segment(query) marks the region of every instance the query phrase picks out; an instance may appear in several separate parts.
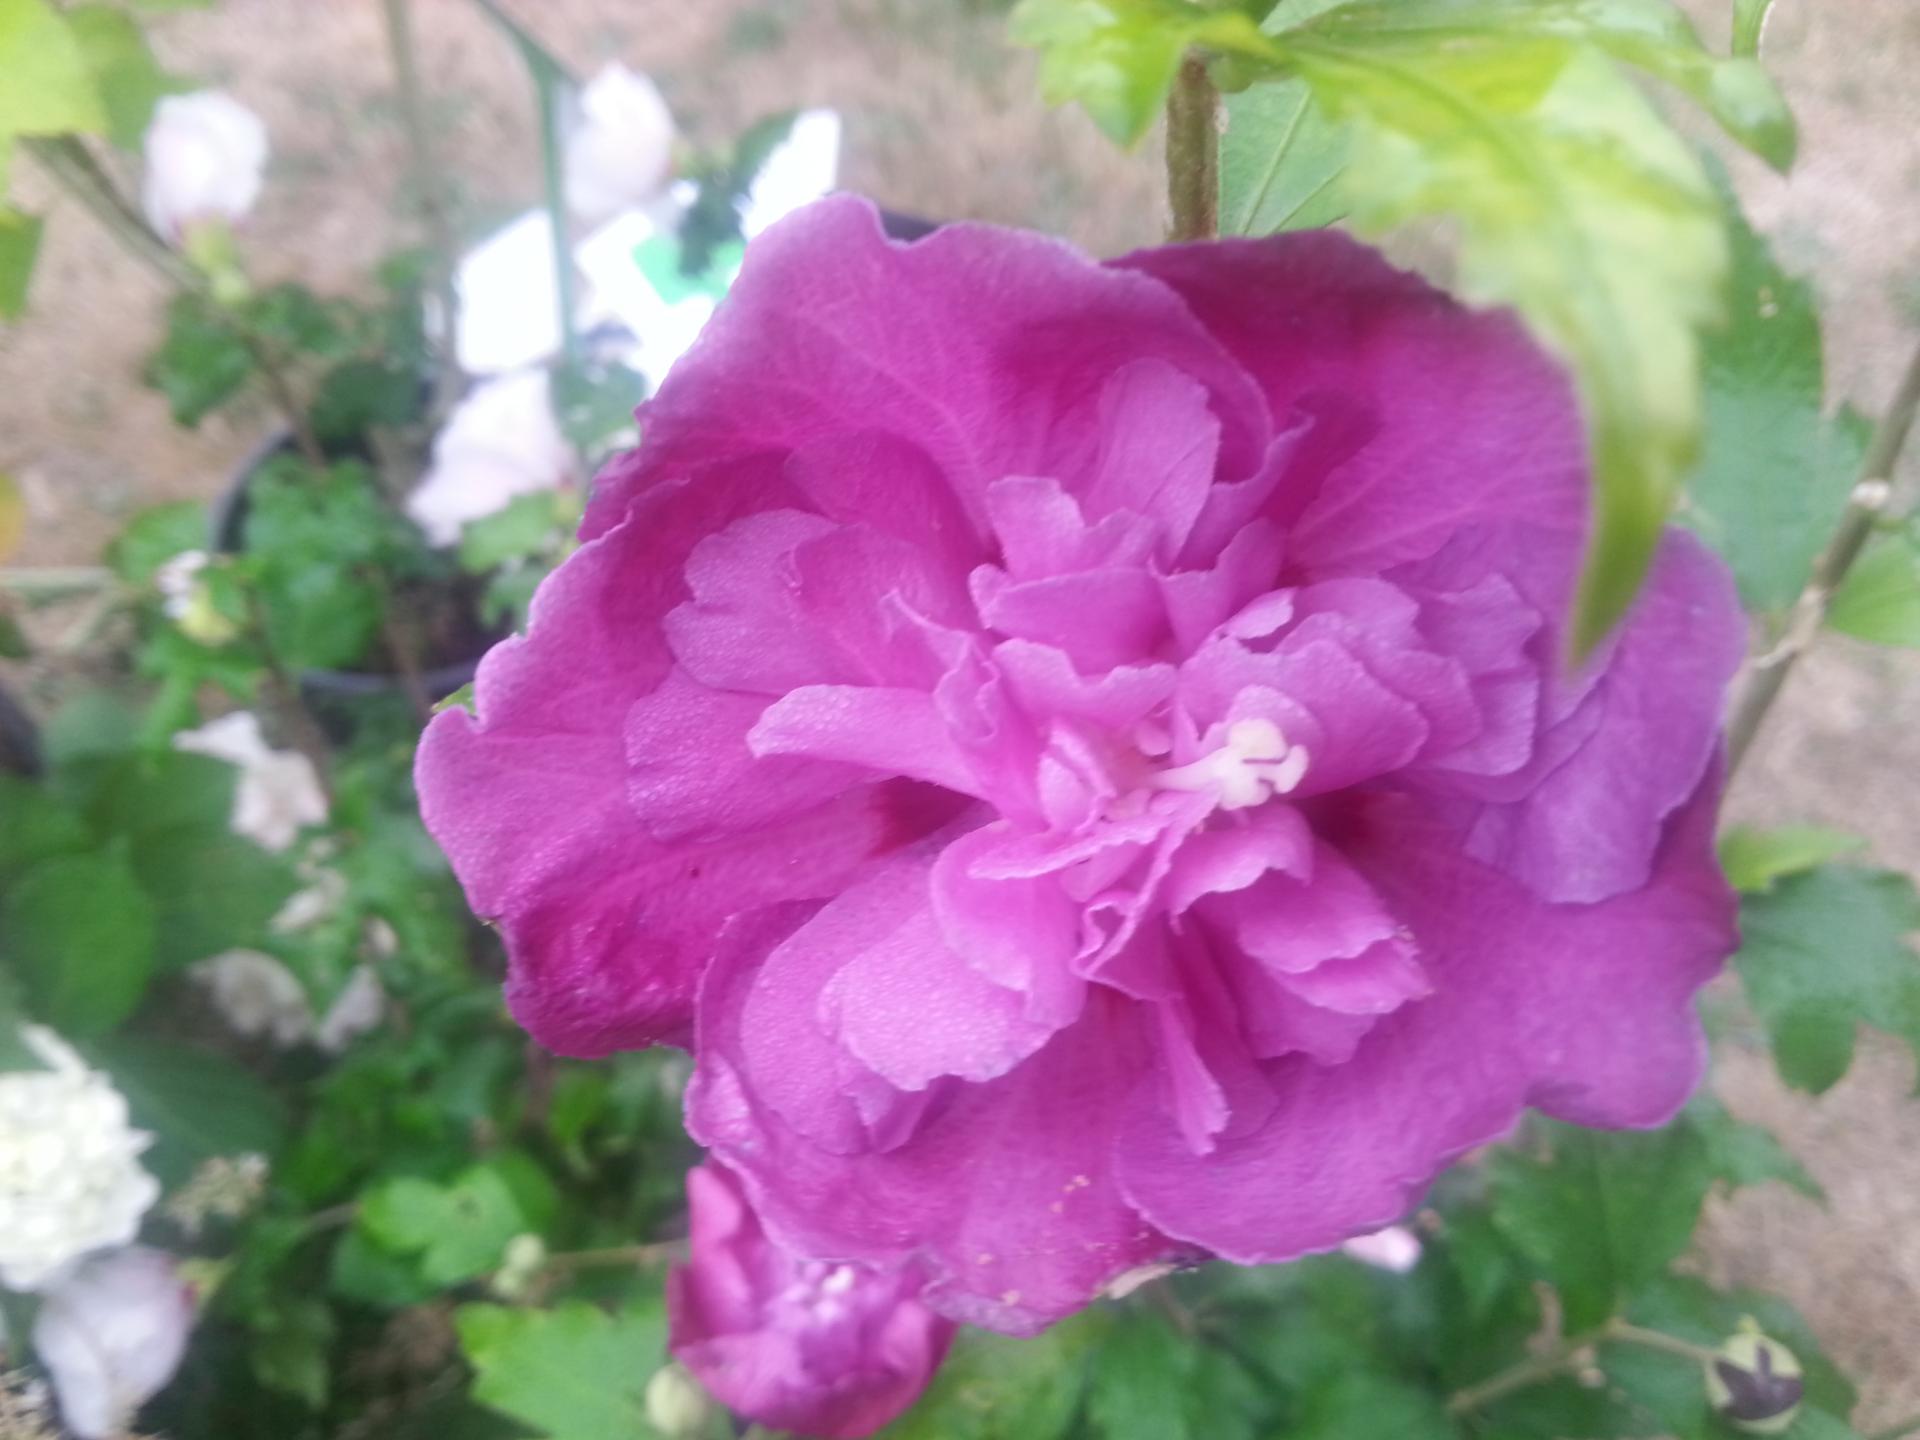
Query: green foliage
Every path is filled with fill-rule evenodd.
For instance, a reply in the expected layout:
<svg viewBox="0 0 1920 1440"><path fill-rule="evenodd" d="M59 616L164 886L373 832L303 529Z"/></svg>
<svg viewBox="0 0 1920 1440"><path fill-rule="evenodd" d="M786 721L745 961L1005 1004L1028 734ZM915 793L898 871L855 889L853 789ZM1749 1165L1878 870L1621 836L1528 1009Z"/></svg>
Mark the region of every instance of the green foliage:
<svg viewBox="0 0 1920 1440"><path fill-rule="evenodd" d="M1081 1404L1098 1330L1096 1318L1086 1314L1054 1327L1031 1339L1016 1340L982 1331L963 1331L925 1395L908 1413L882 1432L886 1440L1057 1440L1068 1433Z"/></svg>
<svg viewBox="0 0 1920 1440"><path fill-rule="evenodd" d="M647 1381L664 1360L664 1324L655 1306L634 1305L615 1315L577 1300L546 1310L517 1310L495 1305L464 1305L455 1316L461 1347L477 1373L474 1392L479 1400L521 1421L548 1440L650 1440L656 1434L646 1420L644 1398Z"/></svg>
<svg viewBox="0 0 1920 1440"><path fill-rule="evenodd" d="M1742 946L1735 959L1749 1002L1768 1030L1777 1069L1789 1084L1818 1094L1832 1086L1851 1066L1858 1024L1867 1023L1899 1036L1920 1050L1920 964L1906 939L1920 924L1920 901L1909 878L1899 873L1833 864L1787 876L1763 893L1747 895L1741 907Z"/></svg>
<svg viewBox="0 0 1920 1440"><path fill-rule="evenodd" d="M1742 893L1768 891L1778 879L1810 870L1864 848L1862 837L1819 827L1793 826L1765 830L1737 825L1723 833L1719 842L1719 859L1730 884Z"/></svg>
<svg viewBox="0 0 1920 1440"><path fill-rule="evenodd" d="M1344 214L1335 186L1347 160L1348 130L1330 119L1303 80L1267 80L1226 97L1227 125L1220 151L1221 225L1224 234L1257 236L1330 224Z"/></svg>
<svg viewBox="0 0 1920 1440"><path fill-rule="evenodd" d="M646 382L639 373L620 363L587 363L576 367L564 364L555 369L552 379L553 406L563 434L584 456L598 457L613 443L633 435L635 409L646 396Z"/></svg>
<svg viewBox="0 0 1920 1440"><path fill-rule="evenodd" d="M214 1158L256 1154L272 1159L282 1145L289 1118L284 1102L245 1067L216 1053L163 1040L119 1035L91 1046L91 1059L112 1075L116 1087L126 1096L134 1123L154 1134L155 1142L142 1161L168 1186L181 1185L199 1165Z"/></svg>
<svg viewBox="0 0 1920 1440"><path fill-rule="evenodd" d="M138 151L157 102L165 95L182 87L159 67L137 23L123 10L107 4L92 3L75 6L64 14L105 110L107 136L115 145Z"/></svg>
<svg viewBox="0 0 1920 1440"><path fill-rule="evenodd" d="M1308 1393L1304 1400L1300 1421L1287 1433L1298 1440L1449 1440L1460 1432L1436 1398L1401 1381L1355 1369L1333 1378Z"/></svg>
<svg viewBox="0 0 1920 1440"><path fill-rule="evenodd" d="M1021 0L1010 20L1014 40L1042 50L1041 85L1049 103L1078 102L1114 141L1131 146L1142 138L1164 104L1184 53L1195 45L1262 58L1273 55L1252 18L1237 9L1206 9L1185 0Z"/></svg>
<svg viewBox="0 0 1920 1440"><path fill-rule="evenodd" d="M15 135L50 135L71 132L98 133L106 127L106 119L81 46L63 16L44 0L0 0L0 76L7 77L0 87L0 144Z"/></svg>
<svg viewBox="0 0 1920 1440"><path fill-rule="evenodd" d="M1732 42L1732 53L1737 57L1756 57L1759 53L1761 34L1774 0L1734 0Z"/></svg>
<svg viewBox="0 0 1920 1440"><path fill-rule="evenodd" d="M1728 561L1748 608L1771 613L1786 610L1805 585L1818 552L1840 516L1864 453L1865 428L1849 415L1832 420L1826 416L1823 347L1811 284L1781 270L1761 236L1744 220L1722 175L1720 182L1733 250L1727 323L1705 336L1705 442L1699 465L1689 480L1684 518Z"/></svg>
<svg viewBox="0 0 1920 1440"><path fill-rule="evenodd" d="M1702 1090L1689 1104L1682 1124L1702 1138L1708 1171L1731 1189L1779 1181L1816 1201L1825 1199L1823 1189L1771 1132L1733 1117L1712 1093Z"/></svg>
<svg viewBox="0 0 1920 1440"><path fill-rule="evenodd" d="M448 1287L490 1272L500 1265L508 1241L533 1227L499 1168L482 1166L467 1170L446 1185L408 1176L393 1180L366 1195L360 1211L360 1225L367 1237L393 1255L411 1257L421 1281L431 1288Z"/></svg>
<svg viewBox="0 0 1920 1440"><path fill-rule="evenodd" d="M1888 646L1920 647L1920 540L1910 525L1875 537L1856 561L1832 599L1826 618L1829 627L1856 638Z"/></svg>
<svg viewBox="0 0 1920 1440"><path fill-rule="evenodd" d="M166 330L161 346L148 358L144 379L165 396L176 422L191 429L210 412L235 397L254 374L254 359L232 324L211 302L193 293L180 293L168 305Z"/></svg>
<svg viewBox="0 0 1920 1440"><path fill-rule="evenodd" d="M107 547L105 559L122 581L132 586L147 586L166 562L185 552L202 548L207 540L206 508L197 502L185 501L153 506L139 512Z"/></svg>
<svg viewBox="0 0 1920 1440"><path fill-rule="evenodd" d="M0 203L0 321L16 319L24 312L28 287L38 254L44 226L39 218Z"/></svg>
<svg viewBox="0 0 1920 1440"><path fill-rule="evenodd" d="M32 1013L62 1032L82 1037L103 1034L129 1017L143 998L153 971L157 910L121 854L56 856L29 868L9 889L0 912L0 942L22 984Z"/></svg>

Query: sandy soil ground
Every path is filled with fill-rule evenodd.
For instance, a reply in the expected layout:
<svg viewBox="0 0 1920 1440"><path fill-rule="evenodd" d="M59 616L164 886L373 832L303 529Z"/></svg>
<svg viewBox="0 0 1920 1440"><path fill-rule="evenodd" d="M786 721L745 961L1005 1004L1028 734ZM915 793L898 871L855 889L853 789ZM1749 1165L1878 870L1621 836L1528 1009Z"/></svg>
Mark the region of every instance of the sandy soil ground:
<svg viewBox="0 0 1920 1440"><path fill-rule="evenodd" d="M517 11L580 69L614 57L655 72L690 133L719 141L756 116L795 104L834 104L848 119L846 182L908 212L1007 221L1056 230L1103 254L1154 240L1161 226L1154 152L1116 155L1078 114L1048 114L1035 98L1032 62L1003 44L1000 0L523 0ZM1787 181L1742 158L1732 162L1744 199L1791 267L1816 273L1829 326L1832 393L1874 412L1888 398L1902 354L1920 333L1920 98L1910 79L1920 55L1920 7L1907 0L1779 0L1766 48L1803 121L1802 163ZM1920 1411L1920 1121L1910 1056L1871 1036L1852 1076L1819 1102L1785 1092L1759 1054L1733 1049L1715 1080L1737 1112L1778 1128L1829 1190L1826 1209L1774 1186L1717 1206L1707 1232L1707 1265L1716 1278L1787 1293L1864 1383L1861 1426L1884 1426ZM182 434L137 378L164 296L74 207L46 196L51 224L32 320L0 337L0 468L22 478L30 500L29 563L85 563L132 509L156 499L211 495L270 420L249 412ZM377 4L372 0L226 0L217 13L170 16L153 24L161 55L176 68L229 86L267 118L277 147L267 195L249 229L248 250L263 277L298 276L321 287L354 285L381 253L417 238L405 199ZM1908 782L1920 757L1920 659L1833 641L1805 667L1739 786L1733 807L1749 819L1821 821L1866 832L1881 863L1920 869L1920 811ZM528 202L535 191L529 97L510 51L463 0L417 0L440 144L470 222ZM1728 0L1686 0L1708 34L1724 34Z"/></svg>

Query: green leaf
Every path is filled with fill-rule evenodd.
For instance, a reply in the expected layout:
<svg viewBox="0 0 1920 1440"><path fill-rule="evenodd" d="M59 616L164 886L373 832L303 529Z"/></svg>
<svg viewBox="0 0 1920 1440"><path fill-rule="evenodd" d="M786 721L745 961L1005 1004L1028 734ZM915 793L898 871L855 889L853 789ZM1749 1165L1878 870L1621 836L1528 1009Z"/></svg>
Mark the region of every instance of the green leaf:
<svg viewBox="0 0 1920 1440"><path fill-rule="evenodd" d="M294 892L298 883L290 863L246 838L229 832L223 824L218 830L195 828L145 832L129 851L136 876L154 902L158 931L154 963L163 970L178 969L228 949L256 947L266 939L271 919Z"/></svg>
<svg viewBox="0 0 1920 1440"><path fill-rule="evenodd" d="M396 1254L417 1256L420 1276L430 1284L445 1287L473 1279L498 1267L508 1241L533 1227L505 1176L494 1166L471 1167L446 1186L412 1176L393 1179L367 1195L360 1211L360 1226L375 1243Z"/></svg>
<svg viewBox="0 0 1920 1440"><path fill-rule="evenodd" d="M106 4L83 4L68 11L65 17L104 106L108 139L127 150L139 150L155 107L162 96L183 88L159 67L138 24L122 10Z"/></svg>
<svg viewBox="0 0 1920 1440"><path fill-rule="evenodd" d="M116 1087L126 1096L135 1124L155 1134L155 1144L142 1161L169 1187L182 1183L201 1164L212 1158L256 1154L274 1158L285 1138L288 1118L285 1104L249 1070L216 1053L165 1041L119 1036L91 1045L89 1055L113 1077Z"/></svg>
<svg viewBox="0 0 1920 1440"><path fill-rule="evenodd" d="M246 302L246 316L249 327L278 351L332 358L341 357L351 344L343 322L344 306L324 299L298 283L286 282L259 292Z"/></svg>
<svg viewBox="0 0 1920 1440"><path fill-rule="evenodd" d="M1262 1429L1264 1397L1239 1365L1193 1336L1177 1332L1163 1314L1141 1302L1101 1309L1101 1336L1088 1369L1086 1414L1094 1433L1104 1440L1256 1440Z"/></svg>
<svg viewBox="0 0 1920 1440"><path fill-rule="evenodd" d="M1823 1189L1770 1130L1736 1119L1712 1093L1702 1090L1690 1102L1680 1122L1698 1133L1706 1146L1706 1161L1711 1174L1733 1189L1775 1181L1783 1182L1815 1201L1825 1200Z"/></svg>
<svg viewBox="0 0 1920 1440"><path fill-rule="evenodd" d="M1851 419L1826 417L1823 343L1811 284L1780 269L1763 238L1742 218L1728 181L1715 166L1731 241L1732 271L1726 324L1704 337L1705 440L1699 466L1690 478L1682 517L1727 560L1749 609L1772 613L1788 608L1806 584L1815 558L1840 517L1864 453L1865 427Z"/></svg>
<svg viewBox="0 0 1920 1440"><path fill-rule="evenodd" d="M1614 6L1483 4L1468 0L1398 0L1346 6L1272 38L1330 114L1353 125L1353 148L1340 185L1355 228L1373 235L1413 220L1446 215L1461 235L1460 288L1477 302L1514 304L1539 336L1571 364L1587 418L1595 484L1595 519L1574 622L1574 651L1583 655L1620 618L1638 589L1683 476L1697 452L1700 427L1698 328L1717 318L1727 259L1717 203L1697 160L1608 57L1617 48Z"/></svg>
<svg viewBox="0 0 1920 1440"><path fill-rule="evenodd" d="M1538 1266L1561 1294L1568 1331L1579 1332L1606 1321L1625 1297L1656 1276L1687 1248L1702 1204L1714 1177L1708 1144L1694 1128L1680 1124L1661 1131L1605 1133L1554 1123L1542 1126L1551 1148L1543 1158L1516 1149L1501 1152L1492 1162L1495 1224Z"/></svg>
<svg viewBox="0 0 1920 1440"><path fill-rule="evenodd" d="M1186 0L1020 0L1010 20L1013 41L1042 50L1041 87L1049 104L1078 102L1109 137L1128 147L1138 142L1161 111L1185 51L1194 46L1269 58L1273 53L1252 17L1233 9L1205 9Z"/></svg>
<svg viewBox="0 0 1920 1440"><path fill-rule="evenodd" d="M311 1297L293 1297L256 1322L246 1354L255 1376L266 1388L295 1396L316 1412L325 1408L331 1389L331 1349L336 1330L333 1312L325 1302Z"/></svg>
<svg viewBox="0 0 1920 1440"><path fill-rule="evenodd" d="M82 690L63 701L42 731L46 755L57 776L67 771L90 766L106 757L125 753L137 742L138 718L121 699L106 690Z"/></svg>
<svg viewBox="0 0 1920 1440"><path fill-rule="evenodd" d="M163 393L177 423L190 428L196 426L203 417L235 396L254 373L254 360L235 330L210 302L194 294L180 294L168 304L166 332L160 348L149 357L145 370L145 382Z"/></svg>
<svg viewBox="0 0 1920 1440"><path fill-rule="evenodd" d="M1859 639L1888 646L1920 647L1920 546L1911 530L1906 529L1877 536L1857 559L1833 597L1826 618L1829 627Z"/></svg>
<svg viewBox="0 0 1920 1440"><path fill-rule="evenodd" d="M912 1409L880 1433L887 1440L1057 1440L1071 1428L1097 1351L1100 1323L1085 1313L1029 1339L1014 1339L977 1330L963 1330L929 1388Z"/></svg>
<svg viewBox="0 0 1920 1440"><path fill-rule="evenodd" d="M1346 163L1348 131L1328 117L1302 80L1277 80L1253 85L1226 98L1228 122L1220 150L1221 226L1224 234L1257 236L1331 224L1343 215L1334 185Z"/></svg>
<svg viewBox="0 0 1920 1440"><path fill-rule="evenodd" d="M545 1311L470 1304L455 1312L455 1326L464 1352L477 1373L473 1394L484 1403L526 1423L547 1440L649 1440L657 1434L646 1421L645 1386L664 1360L665 1328L656 1308L635 1306L615 1316L583 1302L570 1302Z"/></svg>
<svg viewBox="0 0 1920 1440"><path fill-rule="evenodd" d="M583 455L592 458L636 429L635 410L647 394L646 378L624 364L588 364L577 367L563 364L552 373L552 400L555 416L566 439Z"/></svg>
<svg viewBox="0 0 1920 1440"><path fill-rule="evenodd" d="M92 839L80 816L46 787L12 775L0 774L0 891L28 867L54 856L75 854L91 848Z"/></svg>
<svg viewBox="0 0 1920 1440"><path fill-rule="evenodd" d="M105 558L118 576L128 584L136 587L149 585L162 565L184 552L205 548L208 540L206 509L200 502L184 501L153 506L139 512L108 546Z"/></svg>
<svg viewBox="0 0 1920 1440"><path fill-rule="evenodd" d="M388 359L377 360L355 359L338 364L324 376L312 405L311 423L316 437L323 446L344 446L363 440L374 428L406 426L419 417L422 389L418 375Z"/></svg>
<svg viewBox="0 0 1920 1440"><path fill-rule="evenodd" d="M1734 0L1732 52L1736 57L1758 57L1761 37L1773 0Z"/></svg>
<svg viewBox="0 0 1920 1440"><path fill-rule="evenodd" d="M0 0L0 92L0 141L14 135L49 135L73 132L97 133L105 127L106 119L79 43L61 15L43 0Z"/></svg>
<svg viewBox="0 0 1920 1440"><path fill-rule="evenodd" d="M1790 1085L1819 1094L1838 1081L1852 1064L1857 1025L1866 1022L1900 1037L1920 1052L1920 964L1906 939L1920 924L1920 902L1908 877L1898 873L1836 864L1783 878L1770 891L1745 897L1741 909L1742 946L1734 961L1752 1006L1770 1033L1776 1067Z"/></svg>
<svg viewBox="0 0 1920 1440"><path fill-rule="evenodd" d="M1731 886L1744 893L1764 892L1780 879L1807 871L1862 849L1867 842L1860 836L1820 827L1792 826L1768 829L1737 825L1722 834L1718 843L1719 860Z"/></svg>
<svg viewBox="0 0 1920 1440"><path fill-rule="evenodd" d="M1460 1432L1435 1395L1396 1379L1359 1370L1345 1372L1304 1397L1302 1415L1286 1432L1288 1440L1449 1440Z"/></svg>
<svg viewBox="0 0 1920 1440"><path fill-rule="evenodd" d="M518 496L499 512L468 522L462 529L458 554L462 569L481 575L511 561L538 554L569 534L570 522L578 522L578 499L575 493L549 490Z"/></svg>
<svg viewBox="0 0 1920 1440"><path fill-rule="evenodd" d="M14 320L24 313L28 288L39 250L44 226L39 218L0 203L0 320Z"/></svg>
<svg viewBox="0 0 1920 1440"><path fill-rule="evenodd" d="M107 854L59 856L28 869L6 897L0 916L0 946L23 983L29 1007L37 1018L68 1035L87 1037L103 1034L130 1016L143 997L152 974L156 924L154 908L123 858Z"/></svg>

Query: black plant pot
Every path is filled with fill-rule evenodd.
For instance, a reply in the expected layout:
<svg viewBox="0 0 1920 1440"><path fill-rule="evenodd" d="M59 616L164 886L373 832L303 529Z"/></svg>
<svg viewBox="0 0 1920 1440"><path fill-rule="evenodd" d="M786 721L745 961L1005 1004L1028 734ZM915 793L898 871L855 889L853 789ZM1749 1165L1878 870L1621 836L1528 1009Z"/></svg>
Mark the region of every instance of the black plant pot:
<svg viewBox="0 0 1920 1440"><path fill-rule="evenodd" d="M388 672L318 668L301 670L296 678L303 698L338 739L368 702L405 699L407 689L399 675ZM209 543L218 554L242 554L251 486L264 467L275 458L300 453L292 436L284 432L270 437L240 464L232 481L211 507ZM482 654L501 636L481 635L470 654L422 670L421 680L428 699L440 701L472 681ZM329 447L329 458L371 460L367 453L350 446Z"/></svg>
<svg viewBox="0 0 1920 1440"><path fill-rule="evenodd" d="M39 742L37 725L6 689L0 687L0 772L33 778L43 774L44 763Z"/></svg>

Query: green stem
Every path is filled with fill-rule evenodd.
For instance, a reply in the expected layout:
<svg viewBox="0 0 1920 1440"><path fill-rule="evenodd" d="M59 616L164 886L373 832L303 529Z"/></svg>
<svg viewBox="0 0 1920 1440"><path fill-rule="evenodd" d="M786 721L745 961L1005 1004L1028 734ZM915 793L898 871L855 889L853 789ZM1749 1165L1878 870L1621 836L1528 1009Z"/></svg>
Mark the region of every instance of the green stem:
<svg viewBox="0 0 1920 1440"><path fill-rule="evenodd" d="M1892 472L1920 410L1920 348L1910 359L1891 405L1874 431L1848 506L1789 615L1781 642L1753 663L1727 726L1729 768L1738 766L1750 750L1767 715L1796 663L1817 640L1833 597L1871 535L1890 500Z"/></svg>
<svg viewBox="0 0 1920 1440"><path fill-rule="evenodd" d="M1630 1345L1670 1354L1699 1364L1716 1358L1716 1350L1616 1318L1594 1330L1563 1339L1548 1350L1518 1363L1484 1381L1457 1392L1447 1404L1449 1414L1464 1414L1478 1410L1509 1394L1573 1370L1597 1347L1606 1343Z"/></svg>
<svg viewBox="0 0 1920 1440"><path fill-rule="evenodd" d="M1218 236L1219 97L1202 55L1190 54L1184 58L1167 104L1166 149L1168 192L1172 218L1169 239L1175 242L1204 241Z"/></svg>
<svg viewBox="0 0 1920 1440"><path fill-rule="evenodd" d="M432 256L431 284L440 304L444 329L442 351L434 378L434 429L456 401L463 384L457 361L458 299L455 283L457 251L447 189L434 159L422 83L418 67L411 0L382 0L385 24L409 155L409 166Z"/></svg>

